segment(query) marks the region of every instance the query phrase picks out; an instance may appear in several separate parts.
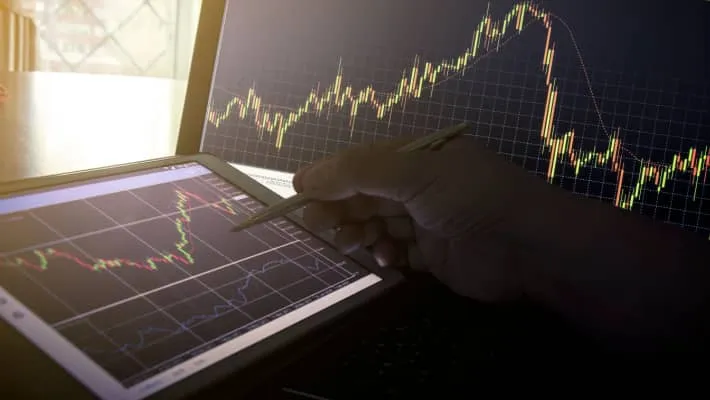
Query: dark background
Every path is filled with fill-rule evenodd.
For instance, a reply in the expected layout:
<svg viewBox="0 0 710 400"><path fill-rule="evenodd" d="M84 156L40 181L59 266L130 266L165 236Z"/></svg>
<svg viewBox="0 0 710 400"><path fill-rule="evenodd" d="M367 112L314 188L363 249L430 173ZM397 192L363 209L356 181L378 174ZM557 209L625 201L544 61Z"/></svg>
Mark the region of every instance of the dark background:
<svg viewBox="0 0 710 400"><path fill-rule="evenodd" d="M553 14L552 29L556 52L552 73L557 79L559 91L554 129L557 137L574 128L576 150L604 152L608 146L609 135L617 131L625 149L623 191L633 191L643 159L667 165L676 152L685 156L692 147L702 154L710 144L710 69L708 65L710 30L710 2L702 0L660 1L581 0L575 1L550 0L536 3ZM234 96L243 98L251 87L275 111L301 106L312 89L331 85L341 66L344 79L356 92L370 85L380 93L394 91L404 72L411 69L415 57L435 63L461 55L471 44L472 34L487 13L497 21L517 3L509 1L433 0L426 1L396 0L307 0L296 2L273 0L232 0L229 4L211 106L219 113ZM371 107L361 107L352 127L349 118L349 105L328 115L307 115L287 132L280 150L275 145L276 137L258 132L251 119L232 116L218 127L208 124L203 149L233 162L293 172L300 166L351 145L394 136L419 135L463 120L473 122L475 135L533 172L546 175L551 152L542 146L540 135L547 90L541 64L546 32L541 22L534 22L496 51L482 57L461 76L450 79L402 107L396 107L379 121ZM696 230L707 237L710 232L710 194L702 173L697 181L686 173L675 173L660 194L653 183L648 183L632 208L650 216ZM579 193L610 200L616 194L618 175L606 165L582 168L577 175L564 157L558 162L554 182Z"/></svg>

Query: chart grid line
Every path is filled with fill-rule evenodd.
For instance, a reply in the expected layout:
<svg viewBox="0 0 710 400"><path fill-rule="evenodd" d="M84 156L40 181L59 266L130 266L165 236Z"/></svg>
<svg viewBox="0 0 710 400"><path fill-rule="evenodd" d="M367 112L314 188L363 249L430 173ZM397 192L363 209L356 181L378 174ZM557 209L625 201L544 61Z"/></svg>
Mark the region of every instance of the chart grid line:
<svg viewBox="0 0 710 400"><path fill-rule="evenodd" d="M150 295L166 289L175 286L211 273L213 273L225 268L228 268L238 263L267 253L275 250L275 248L258 253L249 256L220 266L185 278L164 286L157 288L106 305L94 310L80 314L71 318L57 322L53 326L57 328L80 319L84 319L98 312L106 310L142 297ZM294 241L280 246L286 246L295 243Z"/></svg>

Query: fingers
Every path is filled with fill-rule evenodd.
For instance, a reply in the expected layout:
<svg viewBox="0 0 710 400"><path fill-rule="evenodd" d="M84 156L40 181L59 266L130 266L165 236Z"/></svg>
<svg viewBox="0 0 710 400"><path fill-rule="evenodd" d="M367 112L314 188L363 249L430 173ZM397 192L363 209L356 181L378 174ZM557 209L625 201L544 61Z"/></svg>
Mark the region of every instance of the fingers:
<svg viewBox="0 0 710 400"><path fill-rule="evenodd" d="M296 173L293 184L296 191L305 193L314 198L322 200L338 200L362 194L386 198L394 201L405 202L427 187L436 176L429 167L431 152L396 152L393 143L387 145L359 146L309 166Z"/></svg>
<svg viewBox="0 0 710 400"><path fill-rule="evenodd" d="M415 237L411 222L408 217L396 217L392 218L374 218L364 222L351 223L338 226L335 236L335 243L339 250L347 254L363 248L369 247L374 245L376 241L385 236L393 240L405 242L413 241Z"/></svg>
<svg viewBox="0 0 710 400"><path fill-rule="evenodd" d="M292 184L296 192L300 193L304 191L303 178L314 165L320 165L324 163L331 162L333 158L339 156L337 153L336 155L322 160L319 160L314 163L303 166L295 173L292 179ZM399 138L383 142L377 144L377 147L384 151L393 151L411 141L413 139L405 138ZM361 146L358 146L364 149L370 149L374 147L374 145L365 145Z"/></svg>
<svg viewBox="0 0 710 400"><path fill-rule="evenodd" d="M381 236L375 243L371 249L372 254L377 263L382 267L408 267L414 270L424 271L429 269L422 254L414 241L399 241L387 236Z"/></svg>
<svg viewBox="0 0 710 400"><path fill-rule="evenodd" d="M297 193L299 193L303 192L303 188L302 179L303 175L314 165L310 164L300 168L294 175L292 179L292 185L294 189Z"/></svg>
<svg viewBox="0 0 710 400"><path fill-rule="evenodd" d="M303 212L304 221L308 227L316 231L322 231L330 229L350 223L366 221L375 217L386 217L407 216L407 211L403 204L389 200L370 197L370 196L359 195L345 200L334 202L313 202L307 205Z"/></svg>
<svg viewBox="0 0 710 400"><path fill-rule="evenodd" d="M352 224L343 226L336 232L334 241L337 248L342 252L346 254L350 254L358 250L369 247L374 245L377 240L385 233L386 229L382 220L374 219L364 223Z"/></svg>
<svg viewBox="0 0 710 400"><path fill-rule="evenodd" d="M414 240L415 234L413 224L411 218L407 217L394 217L390 218L386 218L384 221L387 229L387 234L394 239L401 240Z"/></svg>
<svg viewBox="0 0 710 400"><path fill-rule="evenodd" d="M419 270L427 269L424 256L418 248L415 239L415 232L411 220L407 217L377 218L363 223L353 223L341 226L335 233L335 244L339 251L349 254L367 247L378 264L383 267L409 267Z"/></svg>
<svg viewBox="0 0 710 400"><path fill-rule="evenodd" d="M395 244L394 241L386 237L382 237L376 241L372 248L372 254L375 260L380 267L391 267L399 264L401 259L401 253Z"/></svg>
<svg viewBox="0 0 710 400"><path fill-rule="evenodd" d="M322 232L336 227L342 225L344 213L342 205L334 202L314 202L307 205L306 206L303 211L303 220L306 226L317 232Z"/></svg>

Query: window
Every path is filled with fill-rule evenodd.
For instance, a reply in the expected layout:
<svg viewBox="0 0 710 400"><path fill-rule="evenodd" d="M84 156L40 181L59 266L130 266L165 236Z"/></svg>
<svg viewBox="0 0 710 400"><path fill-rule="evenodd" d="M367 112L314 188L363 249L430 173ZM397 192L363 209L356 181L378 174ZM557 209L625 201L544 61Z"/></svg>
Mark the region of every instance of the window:
<svg viewBox="0 0 710 400"><path fill-rule="evenodd" d="M196 0L20 0L24 10L34 16L40 36L39 57L40 68L44 70L67 72L102 73L168 77L184 74L185 64L189 64L200 1Z"/></svg>

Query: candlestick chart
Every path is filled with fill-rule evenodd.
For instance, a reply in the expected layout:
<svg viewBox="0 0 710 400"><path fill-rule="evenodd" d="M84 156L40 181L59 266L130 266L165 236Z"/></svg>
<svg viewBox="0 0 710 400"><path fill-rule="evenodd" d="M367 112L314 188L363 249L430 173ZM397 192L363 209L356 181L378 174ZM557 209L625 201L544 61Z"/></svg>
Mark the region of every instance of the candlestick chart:
<svg viewBox="0 0 710 400"><path fill-rule="evenodd" d="M285 225L287 221L265 225L237 234L225 234L236 223L262 205L214 175L204 176L145 187L20 212L0 217L0 229L34 233L3 241L0 256L0 285L47 323L126 386L131 386L215 346L227 339L241 335L348 283L366 274L365 270L345 262L341 256L325 247L319 240ZM42 243L23 243L24 238L44 238Z"/></svg>
<svg viewBox="0 0 710 400"><path fill-rule="evenodd" d="M358 125L371 126L363 115L389 125L399 125L401 118L392 119L394 114L403 112L414 103L436 97L444 84L470 73L481 60L504 53L508 45L523 35L535 35L539 47L538 74L543 82L545 92L541 118L536 128L539 153L530 157L545 158L546 165L538 168L549 182L554 183L569 178L575 179L588 174L590 170L603 170L613 174L613 189L605 197L618 207L626 209L638 208L651 191L660 196L665 191L682 191L674 186L679 179L691 187L687 192L682 190L684 196L700 210L710 164L710 148L707 143L685 144L681 149L667 149L660 159L640 154L625 141L627 131L606 122L595 97L581 50L577 46L573 30L562 17L533 2L519 2L497 17L490 12L474 18L477 22L471 36L470 45L451 57L437 61L429 61L418 55L411 58L410 65L402 70L400 79L387 85L390 89L376 89L376 84L358 85L349 82L346 68L339 62L333 78L324 83L320 81L299 101L292 100L285 104L269 102L259 90L257 81L242 95L235 95L221 102L211 101L207 113L206 146L234 162L275 169L307 163L312 155L297 155L301 149L288 143L289 139L304 121L326 121L337 117L345 119L349 137L339 136L339 140L352 144L360 141L354 134ZM584 87L591 100L596 127L594 145L591 149L587 140L590 134L587 129L560 122L562 80L556 75L562 70L559 59L560 45L565 42L569 52L575 53L583 73ZM285 158L297 162L287 164L269 161L267 156L248 156L220 145L210 146L210 135L217 135L221 138L234 137L230 130L235 123L250 127L262 144L256 147L264 152L272 151L274 159ZM705 223L691 222L691 226L696 229ZM554 39L566 35L565 41ZM249 133L236 133L246 137ZM248 128L238 132L249 132Z"/></svg>

